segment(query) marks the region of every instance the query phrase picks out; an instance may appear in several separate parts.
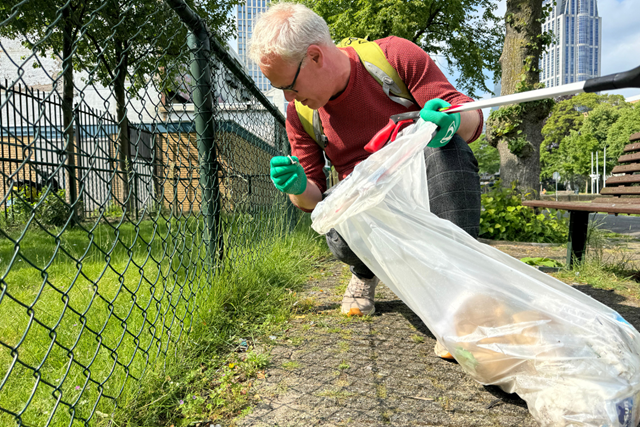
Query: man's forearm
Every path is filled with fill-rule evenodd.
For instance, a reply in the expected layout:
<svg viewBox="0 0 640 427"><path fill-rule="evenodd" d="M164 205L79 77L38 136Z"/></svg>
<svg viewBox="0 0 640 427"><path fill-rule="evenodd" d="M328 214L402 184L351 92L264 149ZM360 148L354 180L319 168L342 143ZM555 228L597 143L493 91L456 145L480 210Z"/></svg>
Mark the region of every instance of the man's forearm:
<svg viewBox="0 0 640 427"><path fill-rule="evenodd" d="M289 195L290 198L293 204L299 207L304 209L313 210L318 203L322 200L322 194L319 188L312 181L308 180L306 189L302 194L296 195Z"/></svg>
<svg viewBox="0 0 640 427"><path fill-rule="evenodd" d="M477 110L473 110L460 113L460 126L457 132L464 140L468 142L475 135L476 131L481 124L480 115Z"/></svg>

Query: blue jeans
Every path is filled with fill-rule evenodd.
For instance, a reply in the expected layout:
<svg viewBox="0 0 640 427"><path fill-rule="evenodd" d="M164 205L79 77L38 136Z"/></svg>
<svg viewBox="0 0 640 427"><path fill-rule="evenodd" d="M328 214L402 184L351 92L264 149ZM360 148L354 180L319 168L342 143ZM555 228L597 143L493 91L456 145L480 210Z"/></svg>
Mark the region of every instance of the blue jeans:
<svg viewBox="0 0 640 427"><path fill-rule="evenodd" d="M449 143L443 147L437 148L426 147L424 152L428 182L431 212L443 219L449 220L477 239L479 231L479 225L481 205L481 194L477 161L468 145L459 135L455 135ZM351 250L348 245L335 229L331 229L326 235L327 245L337 259L349 265L352 273L361 279L369 279L374 277L373 273ZM325 194L325 198L331 191L330 188Z"/></svg>

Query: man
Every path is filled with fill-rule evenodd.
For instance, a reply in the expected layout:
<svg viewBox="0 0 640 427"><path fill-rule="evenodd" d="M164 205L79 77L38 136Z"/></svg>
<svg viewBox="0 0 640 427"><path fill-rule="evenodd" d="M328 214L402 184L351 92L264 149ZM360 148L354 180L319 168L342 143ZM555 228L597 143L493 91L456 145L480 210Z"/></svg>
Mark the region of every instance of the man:
<svg viewBox="0 0 640 427"><path fill-rule="evenodd" d="M294 105L294 99L319 112L324 132L328 139L325 151L342 180L357 164L369 156L364 147L375 134L388 123L390 115L421 110L422 119L435 122L442 129L434 139L441 140L452 126L457 134L442 148L427 147L425 151L431 211L442 218L450 220L474 236L478 235L480 211L480 190L477 162L467 144L481 135L482 115L480 110L449 115L436 111L443 106L473 101L454 89L428 55L415 44L397 37L390 37L376 41L418 105L406 107L392 100L383 92L383 87L366 71L353 47L337 48L331 39L328 27L324 20L305 6L293 3L281 3L272 7L260 17L254 28L250 48L250 55L274 87L282 89L288 102L286 129L295 161L283 156L274 157L271 162L271 177L278 189L289 194L292 204L309 213L321 201L326 190L322 149L303 128ZM374 294L378 279L356 256L336 231L332 230L326 237L330 249L338 259L350 265L353 274L342 302L342 312L346 314L372 314L374 310Z"/></svg>

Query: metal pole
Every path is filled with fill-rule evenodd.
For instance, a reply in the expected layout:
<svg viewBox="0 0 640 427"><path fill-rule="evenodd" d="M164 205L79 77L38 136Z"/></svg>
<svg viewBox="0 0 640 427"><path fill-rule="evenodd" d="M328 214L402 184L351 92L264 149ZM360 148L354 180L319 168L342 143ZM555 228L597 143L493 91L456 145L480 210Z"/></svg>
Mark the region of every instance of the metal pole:
<svg viewBox="0 0 640 427"><path fill-rule="evenodd" d="M603 172L603 188L607 187L606 186L606 145L604 148L604 155Z"/></svg>
<svg viewBox="0 0 640 427"><path fill-rule="evenodd" d="M599 193L599 176L598 172L599 168L599 161L598 156L599 154L596 150L596 162L595 166L596 166L595 172L596 178L596 193Z"/></svg>
<svg viewBox="0 0 640 427"><path fill-rule="evenodd" d="M213 86L211 82L211 74L209 66L210 53L209 38L205 28L197 35L190 31L187 41L191 54L191 73L195 83L192 95L195 113L195 124L200 167L200 182L202 194L202 208L205 219L204 239L207 247L209 260L213 269L216 262L218 228L220 211L219 206L219 185L217 177L217 156L215 144L215 128L213 95Z"/></svg>
<svg viewBox="0 0 640 427"><path fill-rule="evenodd" d="M593 152L591 152L591 172L590 176L591 182L591 194L595 193L594 192L594 186L593 173L594 175L593 168Z"/></svg>
<svg viewBox="0 0 640 427"><path fill-rule="evenodd" d="M205 226L203 232L203 239L207 248L209 264L211 268L215 267L218 250L222 255L222 240L219 231L220 202L217 155L214 142L216 129L214 113L213 88L209 63L211 55L211 37L203 20L182 0L164 0L172 8L189 29L187 43L191 53L191 73L195 83L192 96L195 110L195 122L200 170L200 183L202 194L202 203L201 207L205 220Z"/></svg>

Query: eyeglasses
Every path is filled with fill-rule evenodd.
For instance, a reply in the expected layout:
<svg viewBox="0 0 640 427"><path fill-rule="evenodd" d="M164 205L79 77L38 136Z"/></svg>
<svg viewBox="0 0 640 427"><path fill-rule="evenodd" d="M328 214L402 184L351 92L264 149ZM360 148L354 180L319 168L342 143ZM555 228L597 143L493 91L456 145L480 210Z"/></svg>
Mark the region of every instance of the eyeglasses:
<svg viewBox="0 0 640 427"><path fill-rule="evenodd" d="M272 87L285 91L289 91L293 92L298 93L298 91L292 88L294 87L297 80L297 78L301 69L301 66L306 56L304 57L303 57L299 64L295 75L292 83L289 85L285 87L279 87L272 84L271 85Z"/></svg>

